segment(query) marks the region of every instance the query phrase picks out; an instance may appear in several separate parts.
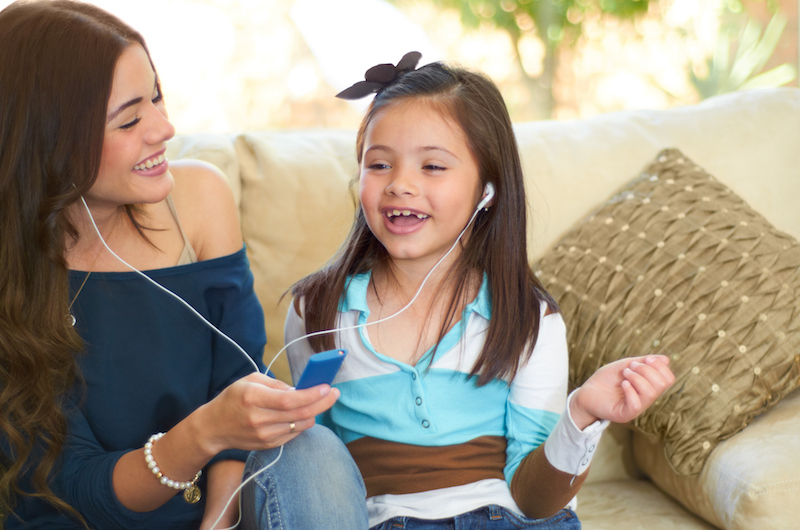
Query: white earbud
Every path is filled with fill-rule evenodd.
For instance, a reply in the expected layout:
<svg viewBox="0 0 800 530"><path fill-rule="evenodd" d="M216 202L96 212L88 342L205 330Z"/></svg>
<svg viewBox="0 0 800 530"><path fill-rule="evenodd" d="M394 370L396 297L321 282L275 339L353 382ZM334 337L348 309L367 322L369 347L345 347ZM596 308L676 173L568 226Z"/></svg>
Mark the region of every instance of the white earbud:
<svg viewBox="0 0 800 530"><path fill-rule="evenodd" d="M492 199L495 195L495 189L493 183L487 183L484 192L485 194L483 198L477 206L476 210L479 210L487 206L487 205Z"/></svg>

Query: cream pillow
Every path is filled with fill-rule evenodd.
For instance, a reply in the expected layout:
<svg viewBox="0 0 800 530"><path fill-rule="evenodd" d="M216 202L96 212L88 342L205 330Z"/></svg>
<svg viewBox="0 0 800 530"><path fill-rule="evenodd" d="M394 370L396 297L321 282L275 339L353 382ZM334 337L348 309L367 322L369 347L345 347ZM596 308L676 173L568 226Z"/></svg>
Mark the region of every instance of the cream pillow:
<svg viewBox="0 0 800 530"><path fill-rule="evenodd" d="M720 443L711 454L699 475L686 476L675 473L664 456L663 443L653 442L639 432L633 435L633 452L637 466L648 475L657 486L680 502L689 510L718 527L729 530L782 529L796 528L800 513L800 505L796 502L800 494L800 460L796 455L800 440L800 392L793 392L767 413L759 416L745 429Z"/></svg>
<svg viewBox="0 0 800 530"><path fill-rule="evenodd" d="M237 137L235 145L241 167L242 189L241 213L243 235L247 244L257 295L263 306L268 341L263 360L268 364L275 359L272 369L276 377L291 384L291 378L285 353L275 357L284 345L283 330L291 295L283 296L294 283L323 266L336 252L344 241L352 224L355 208L355 196L348 183L358 176L355 155L355 133L348 131L283 131L249 133Z"/></svg>
<svg viewBox="0 0 800 530"><path fill-rule="evenodd" d="M654 353L670 355L677 382L633 423L637 430L663 443L666 459L679 474L698 474L714 446L747 426L751 419L775 404L800 383L800 301L800 244L775 228L725 186L675 149L662 151L643 173L581 223L535 265L536 273L559 303L568 326L571 383L579 385L602 365L623 357Z"/></svg>

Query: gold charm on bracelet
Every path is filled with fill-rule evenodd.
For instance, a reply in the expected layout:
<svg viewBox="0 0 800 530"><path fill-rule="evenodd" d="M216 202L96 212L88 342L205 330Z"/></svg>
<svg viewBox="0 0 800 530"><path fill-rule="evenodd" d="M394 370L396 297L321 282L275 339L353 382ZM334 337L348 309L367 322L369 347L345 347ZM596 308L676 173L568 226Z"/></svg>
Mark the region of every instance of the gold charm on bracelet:
<svg viewBox="0 0 800 530"><path fill-rule="evenodd" d="M183 491L183 495L184 499L187 503L193 504L198 502L201 498L201 492L200 488L193 484L187 488Z"/></svg>

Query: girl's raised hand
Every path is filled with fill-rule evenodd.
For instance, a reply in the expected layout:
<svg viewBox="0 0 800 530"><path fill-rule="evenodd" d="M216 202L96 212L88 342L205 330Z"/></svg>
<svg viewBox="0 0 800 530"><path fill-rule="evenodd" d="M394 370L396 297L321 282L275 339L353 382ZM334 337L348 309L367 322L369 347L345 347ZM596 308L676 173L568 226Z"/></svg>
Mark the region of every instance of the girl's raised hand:
<svg viewBox="0 0 800 530"><path fill-rule="evenodd" d="M633 420L654 402L674 381L674 375L668 366L669 358L662 355L648 355L641 357L624 358L603 366L596 372L575 392L570 403L570 414L577 427L581 430L599 419L619 423L623 423Z"/></svg>

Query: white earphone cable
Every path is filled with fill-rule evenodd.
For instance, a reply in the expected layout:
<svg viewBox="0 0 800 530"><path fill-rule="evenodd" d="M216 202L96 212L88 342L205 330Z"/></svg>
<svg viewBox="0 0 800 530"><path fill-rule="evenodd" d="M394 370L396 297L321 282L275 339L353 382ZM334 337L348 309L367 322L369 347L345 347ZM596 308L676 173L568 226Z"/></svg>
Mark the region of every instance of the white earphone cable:
<svg viewBox="0 0 800 530"><path fill-rule="evenodd" d="M415 294L407 304L395 313L379 320L358 325L319 331L310 333L297 338L284 345L272 359L265 372L268 372L275 361L289 346L303 339L324 334L360 328L381 323L397 316L409 308L419 296L426 283L435 270L453 251L482 208L493 195L493 190L488 197L484 197L473 213L467 224L462 230L451 247L437 262L426 275L420 284ZM247 352L232 339L210 322L193 307L180 297L128 263L115 253L108 245L102 236L85 199L81 195L81 200L88 214L92 225L104 247L114 258L161 290L177 300L220 336L231 344L254 366L256 371L260 371L257 365ZM246 484L278 462L283 452L283 445L281 445L277 457L269 464L259 470L242 482L236 489L228 500L217 519L212 526L213 530L220 521L234 499ZM231 530L237 527L241 519L241 498L239 498L239 520L231 527L220 530Z"/></svg>
<svg viewBox="0 0 800 530"><path fill-rule="evenodd" d="M88 214L95 231L106 250L116 259L131 270L145 279L152 284L178 301L193 313L213 330L237 349L254 367L256 371L260 371L258 366L241 346L211 323L193 307L180 297L128 263L116 254L108 245L102 236L97 225L85 200L81 195L81 200Z"/></svg>
<svg viewBox="0 0 800 530"><path fill-rule="evenodd" d="M311 337L339 331L343 331L361 328L381 323L397 316L409 308L415 302L429 278L436 269L452 252L456 247L466 231L472 223L480 210L480 207L475 210L467 224L457 237L454 243L450 248L437 262L430 270L424 278L417 289L416 293L406 305L396 312L379 320L362 324L318 331L306 334L291 341L285 344L283 348L274 356L267 368L268 371L277 358L291 345L301 340Z"/></svg>

